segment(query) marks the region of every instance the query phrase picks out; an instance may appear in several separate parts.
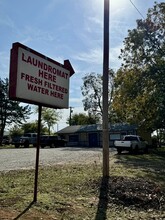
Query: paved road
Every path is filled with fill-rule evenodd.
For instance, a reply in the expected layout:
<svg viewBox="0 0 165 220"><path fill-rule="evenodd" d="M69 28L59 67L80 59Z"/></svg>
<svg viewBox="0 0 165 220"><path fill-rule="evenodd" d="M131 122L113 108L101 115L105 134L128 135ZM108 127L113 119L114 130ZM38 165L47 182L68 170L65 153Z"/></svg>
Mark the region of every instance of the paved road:
<svg viewBox="0 0 165 220"><path fill-rule="evenodd" d="M94 162L98 163L102 162L102 149L98 148L77 148L73 147L75 148L48 148L40 149L40 165L45 165L43 166L56 164L73 163ZM5 171L23 169L31 169L35 168L36 154L36 149L34 148L21 148L15 149L0 149L0 171ZM116 152L112 148L111 152L112 151Z"/></svg>

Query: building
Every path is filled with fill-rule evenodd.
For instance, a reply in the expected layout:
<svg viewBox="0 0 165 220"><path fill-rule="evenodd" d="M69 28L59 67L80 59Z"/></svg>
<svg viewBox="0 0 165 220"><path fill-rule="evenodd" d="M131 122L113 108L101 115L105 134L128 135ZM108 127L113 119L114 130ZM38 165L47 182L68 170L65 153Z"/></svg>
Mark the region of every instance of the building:
<svg viewBox="0 0 165 220"><path fill-rule="evenodd" d="M79 125L69 126L57 132L57 134L66 139L68 142L67 146L71 146L90 147L102 147L102 125L98 124L93 124L91 125ZM110 147L113 147L115 139L116 140L120 140L124 137L123 136L131 134L135 135L139 135L139 131L143 138L149 142L150 140L151 142L151 134L140 131L136 125L133 125L117 123L109 126L109 143Z"/></svg>

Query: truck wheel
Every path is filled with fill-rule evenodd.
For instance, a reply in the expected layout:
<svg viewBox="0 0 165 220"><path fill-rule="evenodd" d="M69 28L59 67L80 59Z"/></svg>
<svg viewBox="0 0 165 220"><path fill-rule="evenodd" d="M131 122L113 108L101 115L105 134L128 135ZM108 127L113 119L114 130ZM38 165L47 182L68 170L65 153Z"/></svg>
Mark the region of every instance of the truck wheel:
<svg viewBox="0 0 165 220"><path fill-rule="evenodd" d="M55 148L55 144L53 143L51 143L50 146L50 148Z"/></svg>
<svg viewBox="0 0 165 220"><path fill-rule="evenodd" d="M136 144L134 152L137 154L139 150L138 146Z"/></svg>
<svg viewBox="0 0 165 220"><path fill-rule="evenodd" d="M147 155L148 151L148 147L147 145L144 149L144 153L146 153Z"/></svg>
<svg viewBox="0 0 165 220"><path fill-rule="evenodd" d="M19 148L20 145L17 143L16 145L15 143L15 148Z"/></svg>
<svg viewBox="0 0 165 220"><path fill-rule="evenodd" d="M132 144L129 150L129 152L131 155L133 151Z"/></svg>
<svg viewBox="0 0 165 220"><path fill-rule="evenodd" d="M24 144L24 148L28 148L29 146L29 141L25 141Z"/></svg>
<svg viewBox="0 0 165 220"><path fill-rule="evenodd" d="M66 143L64 142L62 145L62 147L66 147Z"/></svg>
<svg viewBox="0 0 165 220"><path fill-rule="evenodd" d="M122 150L121 149L117 149L118 154L121 154Z"/></svg>

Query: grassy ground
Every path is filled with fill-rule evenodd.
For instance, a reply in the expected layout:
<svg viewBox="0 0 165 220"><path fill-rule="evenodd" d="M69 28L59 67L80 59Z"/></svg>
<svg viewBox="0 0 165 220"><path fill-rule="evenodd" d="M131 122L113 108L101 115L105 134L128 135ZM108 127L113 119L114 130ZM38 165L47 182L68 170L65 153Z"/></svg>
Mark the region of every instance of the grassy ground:
<svg viewBox="0 0 165 220"><path fill-rule="evenodd" d="M146 219L165 219L165 198L164 194L165 190L165 148L160 148L148 154L131 155L127 154L117 155L110 157L110 178L102 179L102 169L101 162L98 164L91 162L91 164L75 165L61 165L50 167L43 167L39 169L38 196L37 203L33 203L34 185L34 170L2 172L0 174L0 220L5 219L39 220L40 219L49 220L53 219L80 220L90 219L101 220L105 219L116 220L120 220L128 219L133 220Z"/></svg>

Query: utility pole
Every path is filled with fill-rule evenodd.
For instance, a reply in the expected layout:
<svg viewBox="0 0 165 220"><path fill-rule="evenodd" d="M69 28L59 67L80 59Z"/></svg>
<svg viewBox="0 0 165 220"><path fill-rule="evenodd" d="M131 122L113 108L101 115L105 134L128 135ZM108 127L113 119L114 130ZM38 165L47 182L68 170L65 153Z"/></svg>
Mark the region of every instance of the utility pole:
<svg viewBox="0 0 165 220"><path fill-rule="evenodd" d="M69 123L70 127L72 125L71 120L72 120L71 115L73 111L73 107L68 107L70 108L70 112Z"/></svg>
<svg viewBox="0 0 165 220"><path fill-rule="evenodd" d="M103 49L103 177L109 177L109 139L108 120L108 92L109 66L109 0L104 0L104 30Z"/></svg>

